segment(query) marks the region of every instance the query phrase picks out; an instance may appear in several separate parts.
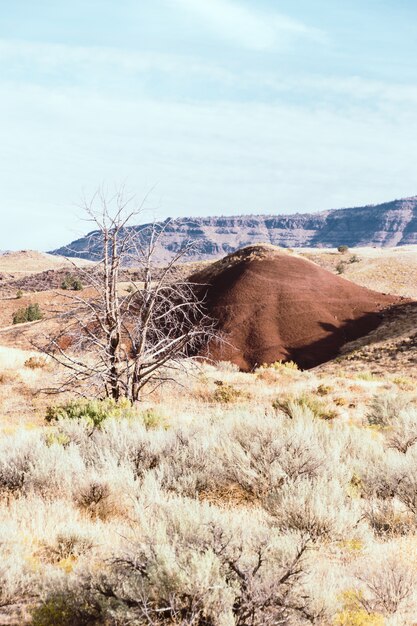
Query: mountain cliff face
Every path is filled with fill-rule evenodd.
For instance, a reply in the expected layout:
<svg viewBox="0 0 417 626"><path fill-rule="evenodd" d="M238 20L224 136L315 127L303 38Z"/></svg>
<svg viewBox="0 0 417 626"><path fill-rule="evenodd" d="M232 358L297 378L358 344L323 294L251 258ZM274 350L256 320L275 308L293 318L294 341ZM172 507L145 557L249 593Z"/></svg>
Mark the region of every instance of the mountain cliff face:
<svg viewBox="0 0 417 626"><path fill-rule="evenodd" d="M195 252L188 260L205 260L222 256L242 247L257 243L270 243L277 246L288 247L336 247L340 245L346 245L350 247L365 246L385 247L412 244L417 244L417 196L378 205L333 210L312 214L239 216L196 218L182 218L166 223L157 260L163 262L169 259L172 254L179 249L185 240L195 240L198 244ZM101 240L98 232L91 232L87 236L51 252L59 255L96 260L101 254ZM132 226L140 239L148 225Z"/></svg>

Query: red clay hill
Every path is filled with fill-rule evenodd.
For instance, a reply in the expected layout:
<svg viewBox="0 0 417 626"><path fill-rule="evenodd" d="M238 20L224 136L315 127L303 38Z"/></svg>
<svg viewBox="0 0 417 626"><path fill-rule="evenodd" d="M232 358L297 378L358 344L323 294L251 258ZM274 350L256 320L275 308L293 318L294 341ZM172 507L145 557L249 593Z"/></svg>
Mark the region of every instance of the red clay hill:
<svg viewBox="0 0 417 626"><path fill-rule="evenodd" d="M343 344L371 332L381 323L384 309L403 303L404 299L366 289L327 271L317 265L290 252L268 245L246 247L236 252L192 275L189 280L204 286L199 287L205 295L207 312L215 321L225 340L218 345L212 342L207 349L211 359L232 361L243 370L250 370L259 365L280 360L293 360L302 368L309 368L334 358Z"/></svg>

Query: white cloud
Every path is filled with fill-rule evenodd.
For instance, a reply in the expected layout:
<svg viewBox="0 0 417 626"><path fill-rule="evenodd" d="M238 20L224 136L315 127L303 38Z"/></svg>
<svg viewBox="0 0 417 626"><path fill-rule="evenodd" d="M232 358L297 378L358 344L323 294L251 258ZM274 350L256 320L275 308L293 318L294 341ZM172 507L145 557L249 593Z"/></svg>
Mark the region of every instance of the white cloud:
<svg viewBox="0 0 417 626"><path fill-rule="evenodd" d="M170 0L175 4L187 11L193 13L203 20L203 24L209 27L225 40L232 42L250 50L266 50L282 45L287 45L289 38L304 36L317 38L322 37L322 33L316 29L307 26L301 22L275 12L270 13L247 8L244 4L229 0Z"/></svg>
<svg viewBox="0 0 417 626"><path fill-rule="evenodd" d="M297 94L304 99L305 107L310 102L321 103L325 101L328 107L345 108L361 103L365 108L369 105L373 107L382 106L386 103L397 103L399 110L417 103L417 85L368 79L359 76L301 75L290 77L278 70L274 73L261 68L257 71L242 68L238 74L214 62L197 59L193 56L146 52L139 52L108 47L91 47L0 39L0 67L5 75L7 71L13 76L16 70L27 70L23 79L35 84L40 75L50 73L52 77L64 75L68 83L74 85L84 82L88 86L93 85L96 90L102 88L108 92L113 80L123 81L128 91L133 87L140 89L141 82L130 78L157 71L169 79L182 77L187 85L193 84L189 77L212 81L213 88L228 87L235 101L239 88L256 93L261 87L269 90L271 96L285 101L286 94ZM176 97L180 99L182 94L178 92Z"/></svg>

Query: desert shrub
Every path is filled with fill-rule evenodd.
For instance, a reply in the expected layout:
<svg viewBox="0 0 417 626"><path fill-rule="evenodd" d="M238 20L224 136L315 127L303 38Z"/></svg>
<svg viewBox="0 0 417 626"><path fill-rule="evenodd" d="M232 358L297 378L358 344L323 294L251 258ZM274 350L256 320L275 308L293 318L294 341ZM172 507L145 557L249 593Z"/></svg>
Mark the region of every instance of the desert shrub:
<svg viewBox="0 0 417 626"><path fill-rule="evenodd" d="M150 429L163 428L168 428L168 421L166 415L162 412L157 410L156 408L150 407L141 412L140 416L146 428Z"/></svg>
<svg viewBox="0 0 417 626"><path fill-rule="evenodd" d="M30 571L26 564L19 564L16 559L11 559L5 544L0 551L0 619L4 615L1 610L17 605L32 595L35 582L33 572Z"/></svg>
<svg viewBox="0 0 417 626"><path fill-rule="evenodd" d="M361 259L355 254L349 258L349 263L353 264L354 263L360 262Z"/></svg>
<svg viewBox="0 0 417 626"><path fill-rule="evenodd" d="M76 503L80 508L88 510L94 514L98 510L103 508L102 506L103 502L107 501L111 492L109 485L106 481L98 479L87 480L85 485L81 485L78 489L74 497Z"/></svg>
<svg viewBox="0 0 417 626"><path fill-rule="evenodd" d="M285 361L279 360L269 364L263 364L259 369L258 367L259 370L263 369L267 369L270 368L275 370L280 371L284 369L291 370L299 370L298 366L294 361L290 360L291 361Z"/></svg>
<svg viewBox="0 0 417 626"><path fill-rule="evenodd" d="M381 394L375 395L368 409L367 416L368 423L373 426L388 427L397 419L401 411L405 409L411 405L411 399L406 395L401 395L390 393Z"/></svg>
<svg viewBox="0 0 417 626"><path fill-rule="evenodd" d="M359 565L357 573L358 580L362 582L362 592L359 598L360 604L370 613L379 613L385 616L395 616L399 618L398 623L411 623L410 618L414 617L417 609L415 596L416 588L415 574L413 568L400 555L395 553L393 549L384 549L374 554L372 559L363 560Z"/></svg>
<svg viewBox="0 0 417 626"><path fill-rule="evenodd" d="M213 402L224 404L228 404L236 402L244 397L245 394L240 390L230 384L220 380L215 381L216 388L212 394L212 398Z"/></svg>
<svg viewBox="0 0 417 626"><path fill-rule="evenodd" d="M73 484L72 493L73 500L77 507L87 513L94 519L100 519L104 521L113 517L121 517L128 516L134 507L139 486L133 468L124 460L120 465L106 450L100 451L94 445L92 452L102 456L88 472L84 472Z"/></svg>
<svg viewBox="0 0 417 626"><path fill-rule="evenodd" d="M415 529L415 518L407 510L406 512L397 499L379 499L375 498L366 502L365 511L365 516L376 535L383 538L387 538L407 535Z"/></svg>
<svg viewBox="0 0 417 626"><path fill-rule="evenodd" d="M404 454L406 454L409 449L417 443L417 408L410 407L408 408L402 409L396 419L392 426L386 434L386 443L389 448L392 448Z"/></svg>
<svg viewBox="0 0 417 626"><path fill-rule="evenodd" d="M49 447L53 445L68 446L71 442L70 438L64 433L58 432L46 432L44 439L45 443Z"/></svg>
<svg viewBox="0 0 417 626"><path fill-rule="evenodd" d="M23 296L23 291L20 289L18 289L16 293L16 299L21 299Z"/></svg>
<svg viewBox="0 0 417 626"><path fill-rule="evenodd" d="M340 261L336 266L336 271L338 274L342 274L345 273L346 269L346 264L344 261Z"/></svg>
<svg viewBox="0 0 417 626"><path fill-rule="evenodd" d="M35 463L35 456L40 450L39 442L32 437L27 436L14 442L3 440L0 450L0 493L13 493L22 491L25 482L29 479L31 471Z"/></svg>
<svg viewBox="0 0 417 626"><path fill-rule="evenodd" d="M68 290L79 291L83 289L83 285L81 279L78 277L74 276L70 274L67 274L63 280L61 284L61 289Z"/></svg>
<svg viewBox="0 0 417 626"><path fill-rule="evenodd" d="M357 502L348 497L346 489L336 480L324 478L318 478L285 483L282 488L271 494L268 500L268 507L275 520L276 524L284 531L297 531L308 536L313 541L324 540L329 541L344 540L349 537L358 524L361 517L360 507Z"/></svg>
<svg viewBox="0 0 417 626"><path fill-rule="evenodd" d="M325 396L330 394L331 392L332 394L333 389L331 386L323 384L320 384L317 388L315 392L317 395L321 396Z"/></svg>
<svg viewBox="0 0 417 626"><path fill-rule="evenodd" d="M76 527L68 527L61 530L54 536L52 541L49 537L37 553L41 552L42 559L50 563L57 563L74 560L87 553L93 548L94 544L92 536Z"/></svg>
<svg viewBox="0 0 417 626"><path fill-rule="evenodd" d="M235 373L239 372L239 366L229 361L219 361L216 365L216 369L221 372L228 373Z"/></svg>
<svg viewBox="0 0 417 626"><path fill-rule="evenodd" d="M410 511L415 515L417 515L417 484L416 463L414 458L413 462L409 462L405 467L396 487L395 495L407 508Z"/></svg>
<svg viewBox="0 0 417 626"><path fill-rule="evenodd" d="M6 493L27 494L35 492L48 497L53 494L56 498L60 493L68 493L75 476L83 474L85 466L78 449L73 446L65 448L59 445L53 445L49 446L43 441L40 433L32 432L27 433L23 432L11 440L5 439L0 446L0 493Z"/></svg>
<svg viewBox="0 0 417 626"><path fill-rule="evenodd" d="M331 420L337 417L337 412L329 407L327 403L324 402L312 394L304 393L297 396L288 396L282 399L279 398L272 402L272 406L275 410L279 410L292 419L297 417L299 413L299 409L309 411L313 417L318 419Z"/></svg>
<svg viewBox="0 0 417 626"><path fill-rule="evenodd" d="M101 615L101 609L98 603L94 603L90 598L85 597L79 592L62 592L50 594L42 604L33 610L31 622L32 626L88 626L98 624L98 620Z"/></svg>
<svg viewBox="0 0 417 626"><path fill-rule="evenodd" d="M236 516L199 503L169 499L147 509L146 523L140 523L133 537L127 539L125 548L114 555L110 570L98 574L91 586L96 593L117 602L119 623L127 623L127 614L131 623L151 623L157 625L177 623L180 615L182 624L209 624L213 626L236 624L259 626L269 626L294 620L298 624L308 623L304 615L310 616L309 598L302 584L308 555L308 543L297 535L285 537L271 530L261 514L243 515Z"/></svg>
<svg viewBox="0 0 417 626"><path fill-rule="evenodd" d="M368 445L367 457L360 459L357 466L361 495L366 498L378 498L384 500L390 499L396 496L399 486L403 481L405 476L409 471L408 461L405 455L401 454L396 451L379 449L377 453Z"/></svg>
<svg viewBox="0 0 417 626"><path fill-rule="evenodd" d="M47 407L45 418L47 422L59 421L64 419L77 420L84 420L96 427L101 427L104 421L111 417L132 417L138 414L130 402L126 399L122 399L117 402L110 398L102 400L73 400L61 405L54 405Z"/></svg>
<svg viewBox="0 0 417 626"><path fill-rule="evenodd" d="M343 254L347 253L349 249L347 245L339 245L337 249L339 253Z"/></svg>
<svg viewBox="0 0 417 626"><path fill-rule="evenodd" d="M379 377L375 374L371 372L367 371L361 371L363 372L358 372L355 377L357 380L361 380L369 382L376 382L381 381L381 378ZM350 354L354 354L354 351L353 353Z"/></svg>
<svg viewBox="0 0 417 626"><path fill-rule="evenodd" d="M291 361L284 362L280 360L270 364L263 364L255 370L255 374L258 379L265 382L266 384L271 385L279 381L282 375L286 376L292 376L298 372L298 366L295 362Z"/></svg>
<svg viewBox="0 0 417 626"><path fill-rule="evenodd" d="M280 488L287 480L295 480L301 477L312 477L317 476L324 463L323 455L317 445L310 441L303 433L287 432L277 424L267 422L261 426L247 426L243 428L236 428L232 435L232 442L225 446L223 452L225 460L225 473L228 480L236 483L250 493L258 497L266 497L273 489Z"/></svg>
<svg viewBox="0 0 417 626"><path fill-rule="evenodd" d="M392 379L392 382L398 386L401 390L406 391L411 391L415 390L416 384L414 380L408 377L404 376L397 376Z"/></svg>
<svg viewBox="0 0 417 626"><path fill-rule="evenodd" d="M43 314L38 303L35 303L19 309L13 314L13 324L16 324L29 322L39 320L43 318Z"/></svg>
<svg viewBox="0 0 417 626"><path fill-rule="evenodd" d="M161 485L165 491L188 497L194 497L204 491L210 490L224 479L223 461L220 452L219 433L208 433L206 429L202 428L198 430L186 432L182 429L177 431L172 439L168 440L165 449L165 454L160 457L157 466L155 458L154 465L157 469ZM165 455L169 455L169 459Z"/></svg>
<svg viewBox="0 0 417 626"><path fill-rule="evenodd" d="M356 589L350 589L341 594L342 608L336 615L334 621L334 626L385 626L385 620L383 615L379 613L370 612L363 607L362 602L363 595L361 591Z"/></svg>
<svg viewBox="0 0 417 626"><path fill-rule="evenodd" d="M169 465L172 458L172 451L176 444L176 432L163 429L147 429L141 420L117 419L109 419L103 423L102 428L97 430L90 436L81 422L62 422L59 426L60 430L64 433L83 450L83 456L88 464L97 465L97 451L100 451L102 458L108 459L119 467L126 465L131 468L137 478L143 478L144 474L150 470L158 468L163 460Z"/></svg>
<svg viewBox="0 0 417 626"><path fill-rule="evenodd" d="M45 357L35 356L31 356L24 362L24 366L30 369L42 369L48 366L48 361Z"/></svg>

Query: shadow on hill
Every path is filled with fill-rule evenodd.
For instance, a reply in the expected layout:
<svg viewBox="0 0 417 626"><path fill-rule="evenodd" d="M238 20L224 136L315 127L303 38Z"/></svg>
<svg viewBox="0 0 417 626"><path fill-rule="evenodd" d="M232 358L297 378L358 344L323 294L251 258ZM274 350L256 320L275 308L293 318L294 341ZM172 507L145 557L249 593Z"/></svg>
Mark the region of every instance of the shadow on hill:
<svg viewBox="0 0 417 626"><path fill-rule="evenodd" d="M337 357L344 345L361 338L366 342L367 337L372 341L370 334L384 324L383 339L387 341L397 338L401 333L395 321L401 323L401 319L410 315L415 315L417 320L417 302L407 301L388 308L378 313L368 313L355 320L345 320L342 326L338 327L327 323L320 323L320 327L329 334L324 337L307 345L288 348L289 359L295 362L302 369L309 369L329 361Z"/></svg>

